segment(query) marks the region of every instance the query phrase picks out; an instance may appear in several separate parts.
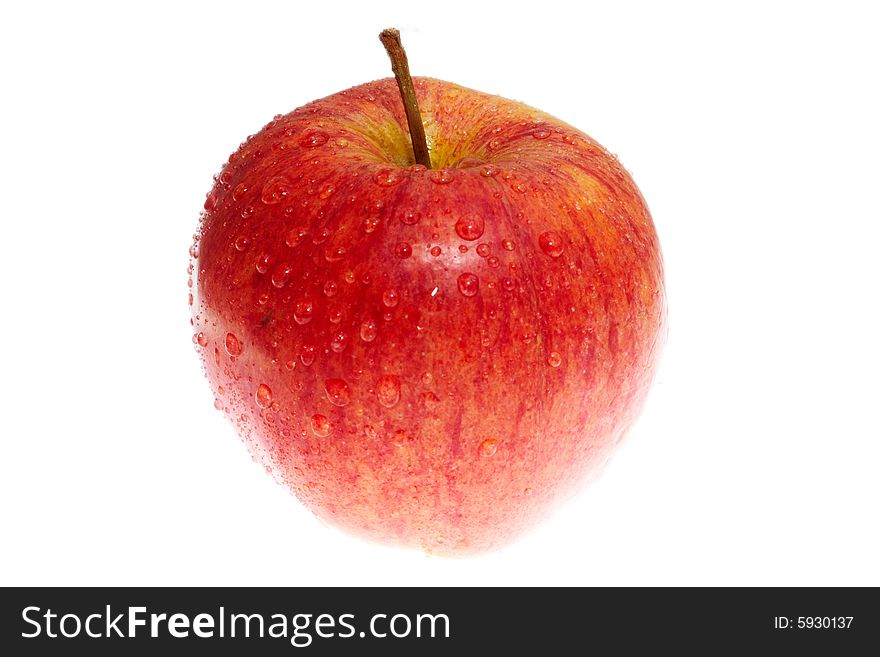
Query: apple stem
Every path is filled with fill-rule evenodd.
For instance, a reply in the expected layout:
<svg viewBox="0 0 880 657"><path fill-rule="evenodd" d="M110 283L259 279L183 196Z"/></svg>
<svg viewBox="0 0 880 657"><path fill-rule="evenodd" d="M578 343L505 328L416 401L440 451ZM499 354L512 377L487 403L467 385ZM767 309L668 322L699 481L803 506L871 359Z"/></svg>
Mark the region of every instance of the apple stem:
<svg viewBox="0 0 880 657"><path fill-rule="evenodd" d="M431 163L426 137L417 101L412 78L409 70L407 57L401 42L399 32L395 27L382 30L379 37L388 54L403 102L407 119L416 162L430 169Z"/></svg>

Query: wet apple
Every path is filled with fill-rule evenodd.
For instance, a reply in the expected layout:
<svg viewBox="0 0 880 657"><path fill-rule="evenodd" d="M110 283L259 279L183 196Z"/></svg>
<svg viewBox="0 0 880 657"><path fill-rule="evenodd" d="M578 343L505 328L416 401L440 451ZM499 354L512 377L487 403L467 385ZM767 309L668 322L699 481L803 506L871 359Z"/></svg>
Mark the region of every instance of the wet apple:
<svg viewBox="0 0 880 657"><path fill-rule="evenodd" d="M649 211L633 180L617 159L584 133L532 107L435 79L410 78L392 44L396 77L358 86L277 116L229 157L207 198L193 249L192 318L196 343L218 406L228 415L255 458L320 518L363 536L443 554L468 554L503 545L531 526L602 463L639 414L653 378L665 332L665 298L660 248Z"/></svg>

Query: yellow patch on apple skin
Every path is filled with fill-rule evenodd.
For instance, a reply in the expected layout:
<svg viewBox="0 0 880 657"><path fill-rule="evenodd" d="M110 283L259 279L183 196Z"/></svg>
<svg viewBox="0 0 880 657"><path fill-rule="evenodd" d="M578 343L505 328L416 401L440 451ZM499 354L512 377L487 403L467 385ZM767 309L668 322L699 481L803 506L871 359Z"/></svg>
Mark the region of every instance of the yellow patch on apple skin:
<svg viewBox="0 0 880 657"><path fill-rule="evenodd" d="M412 149L408 133L391 113L380 113L365 113L339 121L340 127L363 138L362 148L370 154L376 163L389 164L400 167L408 167L414 164Z"/></svg>

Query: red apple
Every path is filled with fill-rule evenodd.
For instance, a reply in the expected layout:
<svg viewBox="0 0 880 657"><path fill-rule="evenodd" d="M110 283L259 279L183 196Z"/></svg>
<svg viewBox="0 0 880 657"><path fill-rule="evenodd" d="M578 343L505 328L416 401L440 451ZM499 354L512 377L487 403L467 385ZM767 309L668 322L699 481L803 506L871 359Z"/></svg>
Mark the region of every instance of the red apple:
<svg viewBox="0 0 880 657"><path fill-rule="evenodd" d="M665 331L665 299L660 249L649 211L633 180L617 159L584 133L530 106L437 80L417 77L414 86L430 152L430 169L416 163L404 106L394 78L376 81L318 100L271 121L231 155L211 190L191 254L194 266L191 303L195 338L218 407L228 415L255 457L320 518L364 536L442 554L469 554L504 544L530 526L604 460L638 415L652 380Z"/></svg>

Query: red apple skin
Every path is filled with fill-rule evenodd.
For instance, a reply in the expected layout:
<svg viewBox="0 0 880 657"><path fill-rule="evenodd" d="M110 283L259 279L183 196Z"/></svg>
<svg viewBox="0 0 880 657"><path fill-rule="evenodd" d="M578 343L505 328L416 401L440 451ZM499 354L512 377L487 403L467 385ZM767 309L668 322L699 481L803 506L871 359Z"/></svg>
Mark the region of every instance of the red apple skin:
<svg viewBox="0 0 880 657"><path fill-rule="evenodd" d="M467 555L504 545L532 525L603 462L642 409L665 337L665 298L660 247L646 203L625 168L595 141L565 123L525 105L434 79L416 78L415 86L431 152L433 169L415 166L403 107L394 79L379 80L311 103L275 119L233 153L209 195L193 247L193 336L219 407L228 415L256 459L319 517L339 527L373 539L445 555Z"/></svg>

